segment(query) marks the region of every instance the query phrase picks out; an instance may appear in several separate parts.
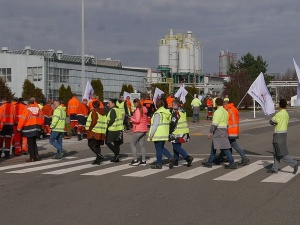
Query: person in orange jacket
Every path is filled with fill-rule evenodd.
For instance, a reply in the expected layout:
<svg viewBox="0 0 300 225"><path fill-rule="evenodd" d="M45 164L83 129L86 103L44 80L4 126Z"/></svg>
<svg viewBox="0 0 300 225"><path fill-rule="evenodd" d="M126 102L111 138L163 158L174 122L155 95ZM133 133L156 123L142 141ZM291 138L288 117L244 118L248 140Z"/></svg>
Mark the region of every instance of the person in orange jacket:
<svg viewBox="0 0 300 225"><path fill-rule="evenodd" d="M10 101L8 97L3 97L2 101L2 105L0 107L0 158L2 154L3 151L4 153L4 158L9 158L10 156L11 141L13 133L13 126L14 122L13 117L13 109ZM3 149L3 145L4 143L4 147Z"/></svg>
<svg viewBox="0 0 300 225"><path fill-rule="evenodd" d="M211 96L208 96L207 101L206 99L207 112L208 110L207 115L207 120L212 120L213 112L212 114L213 108L213 101Z"/></svg>
<svg viewBox="0 0 300 225"><path fill-rule="evenodd" d="M77 96L74 92L73 95L73 97L68 101L67 114L70 118L70 124L73 135L75 135L77 134L78 124L77 114L78 108L80 104L80 102L77 98Z"/></svg>
<svg viewBox="0 0 300 225"><path fill-rule="evenodd" d="M51 131L50 129L50 125L52 120L53 110L52 106L52 102L53 101L49 100L46 102L48 103L43 106L42 110L44 117L44 132L46 136L50 136Z"/></svg>
<svg viewBox="0 0 300 225"><path fill-rule="evenodd" d="M92 103L95 101L99 101L100 103L100 104L99 108L103 108L104 110L104 104L100 101L98 96L95 95L94 94L89 102L88 107L90 113L94 108Z"/></svg>
<svg viewBox="0 0 300 225"><path fill-rule="evenodd" d="M155 111L156 111L155 106L153 100L149 97L151 96L147 96L147 99L143 101L143 107L144 105L147 109L147 126L150 127L151 123L151 119Z"/></svg>
<svg viewBox="0 0 300 225"><path fill-rule="evenodd" d="M82 103L79 105L77 114L78 122L78 129L77 131L78 141L81 141L82 139L82 134L84 133L85 127L87 121L88 113L88 108L87 103L88 103L87 99L83 99Z"/></svg>
<svg viewBox="0 0 300 225"><path fill-rule="evenodd" d="M28 142L28 146L30 158L25 161L29 162L33 162L39 160L38 151L36 140L40 136L42 127L44 123L44 119L42 111L36 103L34 98L30 98L28 102L28 106L23 112L18 124L17 129L20 133L22 130L22 135L26 137L27 137Z"/></svg>
<svg viewBox="0 0 300 225"><path fill-rule="evenodd" d="M14 156L15 148L15 129L11 139L11 147L12 153ZM18 102L18 98L13 98L13 100L11 102L12 108L14 108L14 105Z"/></svg>
<svg viewBox="0 0 300 225"><path fill-rule="evenodd" d="M27 155L28 150L27 145L27 139L26 137L22 137L21 132L18 132L17 129L18 124L22 115L22 114L27 107L25 103L23 102L23 98L19 98L17 103L13 106L14 127L14 148L15 146L14 154L15 156L19 156L23 154Z"/></svg>
<svg viewBox="0 0 300 225"><path fill-rule="evenodd" d="M166 98L167 106L168 109L172 109L172 104L175 99L172 95L170 95Z"/></svg>
<svg viewBox="0 0 300 225"><path fill-rule="evenodd" d="M132 104L129 96L127 96L125 101L126 103L126 104L128 111L129 114L132 115Z"/></svg>

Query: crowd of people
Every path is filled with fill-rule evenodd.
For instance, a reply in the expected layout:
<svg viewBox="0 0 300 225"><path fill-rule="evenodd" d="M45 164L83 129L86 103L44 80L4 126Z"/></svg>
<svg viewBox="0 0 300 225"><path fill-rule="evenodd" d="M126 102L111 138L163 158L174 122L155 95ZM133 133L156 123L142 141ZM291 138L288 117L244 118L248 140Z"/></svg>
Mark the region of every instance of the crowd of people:
<svg viewBox="0 0 300 225"><path fill-rule="evenodd" d="M178 165L180 154L186 162L188 167L192 165L193 157L188 154L182 145L190 140L189 129L187 118L187 114L183 108L183 103L178 99L171 96L158 98L155 103L149 96L145 99L132 99L128 98L124 100L122 95L119 99L110 99L107 104L109 112L104 111L104 105L97 96L93 96L91 100L84 99L80 102L75 93L66 106L60 100L48 101L44 104L31 97L26 105L22 98L10 100L4 97L0 109L0 158L4 153L4 158L9 159L12 151L13 156L19 156L23 154L29 154L28 163L40 160L38 152L37 141L43 133L44 137L49 136L49 142L56 150L52 158L60 159L67 153L63 146L63 138L70 138L66 125L66 118L69 117L71 133L80 141L86 136L89 147L96 157L92 164L100 165L104 157L101 153L101 146L106 144L115 156L109 161L117 163L121 160L120 147L123 143L123 131L132 128L131 148L133 157L130 166L147 165L145 144L146 140L153 142L156 153L156 163L150 167L154 169L162 169L163 154L168 160L168 167L172 168ZM202 162L202 166L211 168L213 166L227 161L226 169L235 169L239 166L245 166L251 163L245 152L237 143L239 136L239 111L229 99L227 95L223 98L207 96L206 100L207 120L213 120L209 131L208 139L212 138L210 155L207 161ZM294 168L293 174L297 173L298 167L298 162L290 156L286 147L286 136L289 118L286 108L286 102L283 98L280 102L281 110L270 120L270 124L276 127L273 139L274 161L273 168L267 171L271 173L278 173L279 163L281 159ZM193 114L193 123L199 122L201 100L195 95L191 103ZM236 149L242 160L236 163L232 155L232 149ZM172 143L172 153L164 147L167 141ZM141 158L137 154L137 142L140 146ZM220 150L220 155L216 155L217 150Z"/></svg>

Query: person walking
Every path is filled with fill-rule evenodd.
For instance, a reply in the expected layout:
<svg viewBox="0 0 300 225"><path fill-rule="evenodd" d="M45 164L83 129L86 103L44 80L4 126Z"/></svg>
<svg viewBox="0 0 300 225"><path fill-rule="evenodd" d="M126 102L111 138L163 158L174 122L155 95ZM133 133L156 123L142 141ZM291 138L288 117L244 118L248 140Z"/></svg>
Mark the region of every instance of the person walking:
<svg viewBox="0 0 300 225"><path fill-rule="evenodd" d="M194 98L191 103L191 104L193 111L193 123L197 122L198 123L199 123L200 115L199 116L200 112L200 107L202 104L200 100L199 101L199 97L198 99L196 94L195 93Z"/></svg>
<svg viewBox="0 0 300 225"><path fill-rule="evenodd" d="M133 156L133 159L130 165L135 166L141 165L145 166L146 164L146 154L145 145L144 147L145 142L146 132L148 131L147 122L147 115L148 111L146 107L142 105L140 100L136 98L137 99L134 99L133 103L135 107L135 111L133 113L133 117L132 115L131 120L133 127L133 133L131 143L131 148ZM137 160L137 151L136 146L138 142L139 142L141 150L142 156L140 161Z"/></svg>
<svg viewBox="0 0 300 225"><path fill-rule="evenodd" d="M4 96L2 100L2 104L0 107L0 159L3 151L4 153L4 158L8 159L10 156L11 143L13 134L13 127L14 123L13 116L13 108L11 104L10 100L8 97Z"/></svg>
<svg viewBox="0 0 300 225"><path fill-rule="evenodd" d="M14 145L15 147L14 156L19 156L23 154L27 154L29 148L24 149L23 147L22 149L22 143L25 138L26 140L26 137L24 135L22 138L22 133L17 130L18 125L21 117L24 111L27 107L25 103L23 102L23 98L19 98L17 103L13 106L14 127ZM27 144L27 139L26 141L26 146ZM26 151L26 149L28 150Z"/></svg>
<svg viewBox="0 0 300 225"><path fill-rule="evenodd" d="M241 157L242 158L241 162L237 162L238 165L244 166L249 164L250 160L247 158L245 153L243 149L238 145L237 140L239 137L239 112L237 108L235 107L233 103L229 103L229 101L224 101L223 104L224 109L226 109L228 113L228 136L231 147L235 149ZM223 160L224 152L220 152L218 159L215 161L220 164Z"/></svg>
<svg viewBox="0 0 300 225"><path fill-rule="evenodd" d="M70 124L72 133L75 137L77 135L78 123L77 115L78 111L78 108L80 104L80 102L77 98L77 94L75 93L73 93L73 97L68 101L67 114L70 118Z"/></svg>
<svg viewBox="0 0 300 225"><path fill-rule="evenodd" d="M207 100L206 98L207 113L207 120L212 120L213 110L213 101L211 96L208 96Z"/></svg>
<svg viewBox="0 0 300 225"><path fill-rule="evenodd" d="M94 101L93 104L93 109L90 113L87 120L86 125L88 144L89 148L96 154L96 158L93 162L92 164L95 164L100 165L101 160L104 158L101 154L101 147L99 146L103 145L106 137L107 121L107 120L104 109L100 107L100 102L98 101Z"/></svg>
<svg viewBox="0 0 300 225"><path fill-rule="evenodd" d="M150 95L148 95L146 100L142 101L144 102L140 101L143 103L143 107L144 105L147 109L147 125L149 129L151 123L151 119L156 109L155 108L154 102L153 101L150 97Z"/></svg>
<svg viewBox="0 0 300 225"><path fill-rule="evenodd" d="M274 162L271 169L267 170L267 173L278 173L279 168L281 159L286 163L293 168L293 174L296 174L298 170L299 164L299 162L295 160L291 155L290 157L286 144L287 136L287 132L289 120L289 115L287 111L286 110L287 103L285 99L281 99L279 103L280 108L281 110L277 113L275 115L269 122L271 125L275 126L273 137L273 148Z"/></svg>
<svg viewBox="0 0 300 225"><path fill-rule="evenodd" d="M48 100L46 105L42 108L43 116L44 114L44 130L45 136L50 136L50 126L52 118L53 113L52 102L51 100Z"/></svg>
<svg viewBox="0 0 300 225"><path fill-rule="evenodd" d="M216 154L216 149L220 149L222 153L222 151L223 151L229 161L229 165L225 165L225 169L236 169L237 167L234 161L234 159L230 151L230 147L231 147L229 142L227 130L228 122L228 115L227 111L223 108L223 101L221 98L217 98L216 103L217 109L214 114L212 124L210 128L210 132L208 135L208 139L210 139L212 135L213 136L210 156L207 162L202 162L202 166L211 168Z"/></svg>
<svg viewBox="0 0 300 225"><path fill-rule="evenodd" d="M170 127L169 133L170 133L169 137L169 141L172 143L173 149L174 155L173 153L173 158L176 160L174 164L178 166L179 155L183 155L182 156L187 162L187 166L190 167L192 163L193 159L193 157L189 156L186 151L181 147L182 143L188 142L190 138L189 132L189 128L187 122L186 116L186 112L180 107L181 103L179 100L175 99L172 104L172 113Z"/></svg>
<svg viewBox="0 0 300 225"><path fill-rule="evenodd" d="M107 115L107 130L105 143L108 147L114 154L114 158L110 161L116 163L120 161L120 145L123 144L123 128L124 130L122 112L116 105L117 100L115 99L110 99L108 102L108 106L110 110Z"/></svg>
<svg viewBox="0 0 300 225"><path fill-rule="evenodd" d="M77 112L78 126L77 133L78 141L81 141L84 133L88 115L88 108L87 103L88 103L87 99L83 99L81 104L79 106ZM100 107L100 103L98 100L99 105Z"/></svg>
<svg viewBox="0 0 300 225"><path fill-rule="evenodd" d="M61 159L66 153L62 146L62 139L63 137L66 120L66 113L64 109L61 105L61 101L59 100L55 100L53 106L54 104L54 111L51 124L50 127L51 131L50 140L50 144L54 146L57 150L57 153L51 158L56 159Z"/></svg>
<svg viewBox="0 0 300 225"><path fill-rule="evenodd" d="M42 127L44 123L44 119L43 114L37 103L35 103L35 99L31 97L28 101L28 107L24 109L22 115L19 120L17 128L17 131L20 132L22 131L22 135L27 138L28 149L30 157L27 161L28 162L32 162L37 161L39 160L37 143L36 142L37 139L40 135L42 131Z"/></svg>
<svg viewBox="0 0 300 225"><path fill-rule="evenodd" d="M174 159L168 150L164 147L165 143L169 138L169 130L171 115L170 110L169 110L164 107L165 103L162 99L160 99L156 101L156 104L157 110L154 114L151 120L151 124L148 139L148 141L153 141L156 151L156 160L157 158L156 164L151 166L151 169L162 169L162 155L165 155L169 160L169 169L173 168L176 160Z"/></svg>

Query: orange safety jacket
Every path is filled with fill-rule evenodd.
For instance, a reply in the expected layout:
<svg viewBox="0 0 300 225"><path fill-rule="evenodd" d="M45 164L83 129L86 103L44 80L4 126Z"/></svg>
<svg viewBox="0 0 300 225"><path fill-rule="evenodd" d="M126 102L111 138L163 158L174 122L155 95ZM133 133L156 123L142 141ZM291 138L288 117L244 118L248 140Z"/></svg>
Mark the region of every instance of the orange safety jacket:
<svg viewBox="0 0 300 225"><path fill-rule="evenodd" d="M239 112L237 108L235 107L233 103L230 103L223 107L227 110L228 114L228 137L232 139L237 139L239 136Z"/></svg>
<svg viewBox="0 0 300 225"><path fill-rule="evenodd" d="M81 103L78 108L77 115L83 116L86 117L88 116L88 108L86 104L82 103Z"/></svg>
<svg viewBox="0 0 300 225"><path fill-rule="evenodd" d="M30 137L39 136L41 132L42 126L44 123L44 119L43 114L41 110L37 104L30 104L24 112L23 112L21 117L20 118L17 128L18 131L22 131L22 135L25 137Z"/></svg>
<svg viewBox="0 0 300 225"><path fill-rule="evenodd" d="M68 104L67 113L69 115L73 114L77 114L78 107L80 104L79 100L75 97L73 97L69 100Z"/></svg>
<svg viewBox="0 0 300 225"><path fill-rule="evenodd" d="M132 112L131 105L131 103L130 99L126 99L126 104L129 112Z"/></svg>
<svg viewBox="0 0 300 225"><path fill-rule="evenodd" d="M4 125L9 126L9 125L13 126L14 122L13 113L13 108L10 102L4 102L1 107L0 114L0 129L2 130Z"/></svg>
<svg viewBox="0 0 300 225"><path fill-rule="evenodd" d="M213 101L211 99L207 99L206 102L207 107L212 107L213 105Z"/></svg>
<svg viewBox="0 0 300 225"><path fill-rule="evenodd" d="M17 102L19 103L14 104L13 109L14 125L17 125L19 121L22 114L27 107L25 103L21 102Z"/></svg>
<svg viewBox="0 0 300 225"><path fill-rule="evenodd" d="M53 111L53 109L50 104L46 104L42 109L42 114L43 112L44 117L52 117L54 109Z"/></svg>
<svg viewBox="0 0 300 225"><path fill-rule="evenodd" d="M173 98L169 96L168 96L166 100L167 102L168 108L172 108L172 103L174 100L174 98Z"/></svg>
<svg viewBox="0 0 300 225"><path fill-rule="evenodd" d="M88 105L89 111L92 111L94 108L92 104L94 101L99 101L100 103L99 109L100 108L104 108L104 106L102 102L97 98L92 98L89 103Z"/></svg>

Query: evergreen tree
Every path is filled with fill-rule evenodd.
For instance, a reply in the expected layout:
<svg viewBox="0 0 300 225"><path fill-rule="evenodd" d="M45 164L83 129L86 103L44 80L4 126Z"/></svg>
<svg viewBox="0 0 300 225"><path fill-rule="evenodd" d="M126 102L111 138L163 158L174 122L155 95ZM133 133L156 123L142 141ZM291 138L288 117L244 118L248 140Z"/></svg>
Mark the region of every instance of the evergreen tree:
<svg viewBox="0 0 300 225"><path fill-rule="evenodd" d="M127 92L130 93L134 93L134 89L132 85L130 84L128 84L127 87Z"/></svg>
<svg viewBox="0 0 300 225"><path fill-rule="evenodd" d="M65 88L64 84L62 84L58 91L59 100L60 98L62 100L64 97L66 92L66 88Z"/></svg>
<svg viewBox="0 0 300 225"><path fill-rule="evenodd" d="M95 79L97 80L92 80L91 82L91 86L92 86L94 90L94 94L98 96L100 101L103 101L103 85L100 79Z"/></svg>
<svg viewBox="0 0 300 225"><path fill-rule="evenodd" d="M73 97L73 94L70 86L68 85L65 91L65 95L63 100L65 104L66 105L67 105L69 100Z"/></svg>
<svg viewBox="0 0 300 225"><path fill-rule="evenodd" d="M126 84L123 84L121 89L120 96L123 96L124 95L124 91L128 92L127 91L127 87L128 88Z"/></svg>
<svg viewBox="0 0 300 225"><path fill-rule="evenodd" d="M25 80L23 84L22 98L25 100L29 100L30 98L35 97L35 86L30 80L26 79Z"/></svg>
<svg viewBox="0 0 300 225"><path fill-rule="evenodd" d="M35 99L40 102L45 102L45 96L42 91L43 90L39 88L35 88L34 93L35 91L34 95Z"/></svg>
<svg viewBox="0 0 300 225"><path fill-rule="evenodd" d="M10 100L12 100L14 96L14 95L11 91L11 90L7 85L1 77L0 79L0 95L1 97L5 97L6 99L6 97Z"/></svg>

